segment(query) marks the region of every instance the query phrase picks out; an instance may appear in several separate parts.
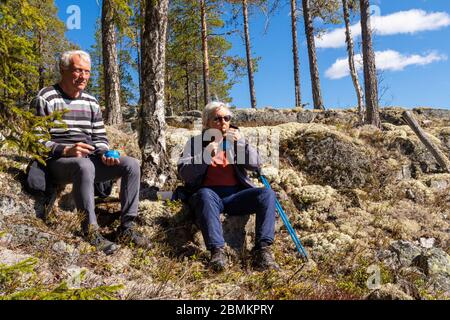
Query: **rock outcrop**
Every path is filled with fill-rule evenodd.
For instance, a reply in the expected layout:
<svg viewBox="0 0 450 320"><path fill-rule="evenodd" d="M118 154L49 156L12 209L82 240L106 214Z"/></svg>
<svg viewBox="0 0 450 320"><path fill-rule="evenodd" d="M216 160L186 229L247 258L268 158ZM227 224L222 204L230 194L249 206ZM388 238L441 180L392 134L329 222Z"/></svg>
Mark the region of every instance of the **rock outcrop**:
<svg viewBox="0 0 450 320"><path fill-rule="evenodd" d="M119 299L193 299L200 298L241 299L365 298L374 299L448 299L450 290L450 174L442 172L433 158L400 118L402 109L390 108L382 111L383 130L368 126L356 126L355 112L350 110L318 112L303 110L235 110L235 123L241 126L241 133L259 148L265 159L264 172L307 251L311 260L306 264L297 258L295 247L281 219L277 218L274 248L276 258L284 271L279 274L260 274L252 269L250 250L253 246L255 217L223 217L227 251L230 261L229 270L222 274L213 274L207 267L209 255L189 208L180 202L166 201L151 201L142 195L138 228L155 242L155 248L149 251L123 246L111 257L98 252L79 236L80 218L71 199L71 187L67 186L62 190L46 224L35 216L42 208L42 199L26 194L22 188L23 172L28 160L17 156L16 150L3 148L0 155L0 264L9 266L30 258L38 258L33 270L40 282L53 288L63 281L73 282L81 272L84 278L79 284L83 289L120 284L124 286L114 294ZM168 119L167 148L174 171L179 156L188 138L200 132L200 112L193 111ZM425 129L444 152L448 152L450 132L442 119L450 118L449 112L420 109L414 111ZM111 197L96 204L98 219L105 235L110 236L119 222L120 209L118 183L116 183ZM112 146L129 155L140 158L136 134L129 126L119 128L107 127ZM380 285L375 289L367 288L368 266L376 266L380 272ZM32 277L26 277L19 281L24 289L32 286ZM253 176L254 183L262 184Z"/></svg>

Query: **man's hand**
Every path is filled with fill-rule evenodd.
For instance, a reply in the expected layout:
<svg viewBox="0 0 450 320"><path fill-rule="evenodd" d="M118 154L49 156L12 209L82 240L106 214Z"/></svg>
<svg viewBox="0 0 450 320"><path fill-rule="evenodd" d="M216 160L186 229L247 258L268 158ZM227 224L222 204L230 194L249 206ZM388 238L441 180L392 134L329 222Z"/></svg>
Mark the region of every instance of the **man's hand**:
<svg viewBox="0 0 450 320"><path fill-rule="evenodd" d="M65 147L63 154L64 157L84 157L90 154L92 154L90 153L96 149L92 146L88 144L80 142L77 142L79 143L75 143L72 147Z"/></svg>
<svg viewBox="0 0 450 320"><path fill-rule="evenodd" d="M104 156L103 154L101 159L104 165L105 164L107 166L111 166L118 165L120 163L119 159L117 159L109 157L108 158Z"/></svg>

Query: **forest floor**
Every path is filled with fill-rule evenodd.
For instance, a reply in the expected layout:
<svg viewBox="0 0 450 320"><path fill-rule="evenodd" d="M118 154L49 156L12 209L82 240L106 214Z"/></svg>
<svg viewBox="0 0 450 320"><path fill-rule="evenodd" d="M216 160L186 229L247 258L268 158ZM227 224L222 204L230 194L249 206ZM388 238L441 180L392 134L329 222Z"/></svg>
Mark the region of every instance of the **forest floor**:
<svg viewBox="0 0 450 320"><path fill-rule="evenodd" d="M68 185L61 193L47 223L37 218L36 213L42 210L42 199L28 195L23 189L24 171L29 160L17 151L3 147L0 154L0 299L76 298L81 299L323 299L450 299L450 174L442 172L432 156L408 127L401 124L383 123L383 130L328 119L321 122L280 124L271 126L240 126L244 136L252 137L261 150L265 148L269 165L265 166L264 171L309 255L309 262L301 260L281 219L277 218L274 254L283 271L258 272L252 268L250 251L254 237L254 217L247 221L224 218L225 231L231 233L239 222L247 232L236 238L231 235L227 249L230 264L223 273L212 273L208 266L209 253L187 207L182 202L140 199L138 228L154 242L154 247L148 251L124 245L110 257L98 252L79 236L80 218L75 209ZM110 235L119 222L120 208L117 183L112 196L96 205L99 222L105 235ZM419 121L436 144L448 155L450 150L450 127L438 118L418 116ZM139 159L136 134L132 129L108 127L112 146ZM169 127L167 133L167 145L173 166L187 138L199 132L193 129Z"/></svg>

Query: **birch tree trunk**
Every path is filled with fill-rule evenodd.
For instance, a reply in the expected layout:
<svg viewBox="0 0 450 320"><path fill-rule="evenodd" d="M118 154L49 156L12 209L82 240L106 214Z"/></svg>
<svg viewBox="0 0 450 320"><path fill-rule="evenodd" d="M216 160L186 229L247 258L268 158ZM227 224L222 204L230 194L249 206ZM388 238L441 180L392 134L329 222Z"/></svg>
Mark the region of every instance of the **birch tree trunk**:
<svg viewBox="0 0 450 320"><path fill-rule="evenodd" d="M302 107L301 98L300 84L299 63L298 53L297 34L297 18L296 14L297 8L296 10L297 3L296 5L296 0L291 0L291 18L292 40L292 44L293 42L292 49L293 54L294 72L295 96L295 107Z"/></svg>
<svg viewBox="0 0 450 320"><path fill-rule="evenodd" d="M346 39L348 58L349 68L353 84L356 92L358 105L358 113L361 124L364 122L365 110L363 98L363 94L361 86L359 82L357 71L355 66L354 55L354 46L350 28L350 17L348 4L348 0L342 0L346 34Z"/></svg>
<svg viewBox="0 0 450 320"><path fill-rule="evenodd" d="M142 69L141 70L142 88L139 133L139 144L142 155L142 181L146 186L159 188L164 185L170 173L169 160L166 153L165 130L166 129L164 100L165 94L165 60L166 38L168 15L168 0L150 0L146 2L142 35L141 54Z"/></svg>
<svg viewBox="0 0 450 320"><path fill-rule="evenodd" d="M381 124L378 106L378 87L376 71L375 56L372 43L372 36L369 12L369 0L360 0L361 22L362 35L363 53L364 75L365 96L366 106L366 123L371 124L381 129Z"/></svg>
<svg viewBox="0 0 450 320"><path fill-rule="evenodd" d="M207 32L206 11L206 7L205 0L200 0L201 18L201 32L202 40L203 62L203 72L204 94L204 103L205 105L210 102L209 78L209 62L208 49Z"/></svg>
<svg viewBox="0 0 450 320"><path fill-rule="evenodd" d="M310 71L312 87L312 95L313 97L314 109L324 109L320 86L320 81L317 61L315 44L313 23L310 11L310 0L302 0L303 8L305 31L307 42Z"/></svg>
<svg viewBox="0 0 450 320"><path fill-rule="evenodd" d="M249 32L248 13L248 9L247 0L242 0L242 4L244 24L244 30L246 50L247 64L248 75L250 95L251 101L251 106L252 108L256 108L256 98L254 85L253 68L252 62L251 59L251 48Z"/></svg>
<svg viewBox="0 0 450 320"><path fill-rule="evenodd" d="M118 124L122 124L122 115L120 101L120 78L117 53L117 43L116 32L113 17L113 10L111 0L103 0L102 5L102 15L101 19L102 31L102 49L104 72L105 99L106 115L105 123L109 125Z"/></svg>

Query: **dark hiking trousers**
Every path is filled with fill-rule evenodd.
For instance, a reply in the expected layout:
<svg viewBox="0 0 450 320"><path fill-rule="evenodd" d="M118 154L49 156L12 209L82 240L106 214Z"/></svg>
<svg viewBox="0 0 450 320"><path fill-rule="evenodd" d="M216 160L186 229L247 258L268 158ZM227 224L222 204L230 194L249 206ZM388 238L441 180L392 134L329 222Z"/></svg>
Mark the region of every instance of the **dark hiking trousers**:
<svg viewBox="0 0 450 320"><path fill-rule="evenodd" d="M189 200L189 204L194 211L200 227L206 246L209 250L219 247L224 247L225 242L223 236L222 225L220 219L220 213L225 213L229 215L246 215L256 213L256 217L255 244L257 247L263 244L268 245L272 244L274 239L275 215L275 194L273 190L262 188L250 188L242 190L240 187L201 187Z"/></svg>
<svg viewBox="0 0 450 320"><path fill-rule="evenodd" d="M89 231L89 227L96 229L98 228L95 212L94 191L94 182L101 182L117 178L121 178L120 196L121 206L121 225L125 228L130 227L137 215L139 199L140 175L140 166L138 161L131 157L124 156L120 157L120 164L113 166L105 166L99 156L91 156L86 158L68 157L64 157L56 159L52 159L47 162L49 172L53 181L57 184L73 183L73 194L76 206L78 211L85 213L85 219L82 223L83 232Z"/></svg>

